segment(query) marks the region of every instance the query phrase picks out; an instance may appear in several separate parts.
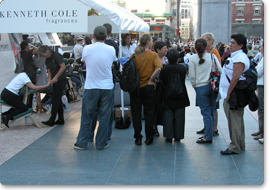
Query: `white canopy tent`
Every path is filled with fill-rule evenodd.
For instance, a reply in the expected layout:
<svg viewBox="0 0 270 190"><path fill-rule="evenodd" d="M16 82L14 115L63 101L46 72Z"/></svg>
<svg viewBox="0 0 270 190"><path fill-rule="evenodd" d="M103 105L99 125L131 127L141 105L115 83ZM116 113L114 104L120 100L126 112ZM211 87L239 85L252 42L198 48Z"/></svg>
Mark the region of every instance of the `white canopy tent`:
<svg viewBox="0 0 270 190"><path fill-rule="evenodd" d="M72 35L89 34L93 34L94 30L94 27L95 29L96 25L92 23L100 23L101 25L105 23L107 23L111 24L112 28L112 34L118 34L119 32L119 28L113 21L109 19L109 17L102 15L96 16L98 15L91 15L93 16L88 16L88 25L87 32L71 32ZM131 31L127 30L121 30L121 33L128 33Z"/></svg>
<svg viewBox="0 0 270 190"><path fill-rule="evenodd" d="M81 14L80 11L76 10L76 6L72 7L74 9L66 8L65 12L61 10L64 9L66 4L66 0L59 0L55 2L47 0L46 3L51 3L51 7L53 7L53 10L45 9L41 2L45 2L42 0L25 0L23 4L18 3L22 1L20 0L12 0L13 1L18 2L11 5L13 6L4 6L7 5L4 0L0 5L0 10L2 13L6 13L6 18L1 18L0 25L6 27L0 27L0 33L17 33L14 30L19 28L23 30L22 32L27 33L37 33L36 29L33 31L32 27L27 27L28 23L37 23L37 18L44 22L44 26L46 23L46 31L43 32L68 32L66 29L60 30L62 23L58 21L57 25L50 24L54 21L50 18L55 16L62 20L66 18L70 20L70 16L76 17L76 16ZM135 15L129 12L123 8L117 5L105 0L70 0L68 4L74 4L79 2L94 9L98 12L107 17L111 21L112 21L119 31L119 43L121 44L121 32L131 31L142 32L149 32L149 25ZM85 27L88 23L83 23L78 20L76 27L71 29L70 32L86 32ZM105 23L101 23L94 19L90 23L93 28L98 25L102 25ZM123 97L123 93L121 90L121 106L124 107ZM20 23L20 25L20 27L10 27L16 23ZM122 55L121 46L120 47L120 58ZM122 115L124 118L124 111L122 108ZM55 26L59 28L55 31ZM18 13L22 14L19 18ZM11 0L5 1L11 3ZM27 13L22 15L23 11ZM49 23L47 18L51 19ZM42 24L39 28L39 30L42 28ZM82 24L79 27L78 24ZM81 27L82 31L80 31L80 27ZM47 19L45 23L45 19ZM25 23L23 25L21 23ZM65 22L65 26L67 25Z"/></svg>
<svg viewBox="0 0 270 190"><path fill-rule="evenodd" d="M117 5L105 0L77 0L88 6L94 9L103 15L107 17L118 27L119 31L125 30L127 31L132 30L130 31L145 32L149 32L149 25L135 15L129 12L125 9Z"/></svg>

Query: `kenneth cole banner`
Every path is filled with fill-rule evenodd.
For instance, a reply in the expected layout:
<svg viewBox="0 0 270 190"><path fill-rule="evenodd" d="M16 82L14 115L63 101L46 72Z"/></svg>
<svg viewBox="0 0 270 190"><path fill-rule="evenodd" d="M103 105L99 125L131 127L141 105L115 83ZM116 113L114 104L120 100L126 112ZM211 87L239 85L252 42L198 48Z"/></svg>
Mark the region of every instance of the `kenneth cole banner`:
<svg viewBox="0 0 270 190"><path fill-rule="evenodd" d="M0 2L0 33L29 33L64 32L87 32L88 22L88 18L87 14L88 10L87 6L76 0L4 0Z"/></svg>

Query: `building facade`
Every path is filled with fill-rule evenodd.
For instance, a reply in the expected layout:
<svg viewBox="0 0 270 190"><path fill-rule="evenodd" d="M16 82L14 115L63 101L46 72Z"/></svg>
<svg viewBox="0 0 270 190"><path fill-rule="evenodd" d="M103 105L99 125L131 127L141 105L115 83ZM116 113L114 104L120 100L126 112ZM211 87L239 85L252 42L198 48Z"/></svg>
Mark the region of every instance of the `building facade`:
<svg viewBox="0 0 270 190"><path fill-rule="evenodd" d="M246 37L253 36L264 36L264 4L262 0L232 0L232 33L241 33L245 35Z"/></svg>
<svg viewBox="0 0 270 190"><path fill-rule="evenodd" d="M232 23L242 24L245 23L253 23L255 24L260 23L264 23L264 4L262 0L232 0Z"/></svg>
<svg viewBox="0 0 270 190"><path fill-rule="evenodd" d="M176 4L176 0L124 0L120 0L116 1L110 1L124 8L130 12L141 18L143 20L148 24L150 25L150 34L159 38L162 38L163 40L167 37L173 39L176 33L175 19L176 19L173 15L173 8Z"/></svg>
<svg viewBox="0 0 270 190"><path fill-rule="evenodd" d="M181 0L180 5L180 35L183 40L186 41L189 39L194 37L193 34L193 23L192 25L193 19L193 0Z"/></svg>

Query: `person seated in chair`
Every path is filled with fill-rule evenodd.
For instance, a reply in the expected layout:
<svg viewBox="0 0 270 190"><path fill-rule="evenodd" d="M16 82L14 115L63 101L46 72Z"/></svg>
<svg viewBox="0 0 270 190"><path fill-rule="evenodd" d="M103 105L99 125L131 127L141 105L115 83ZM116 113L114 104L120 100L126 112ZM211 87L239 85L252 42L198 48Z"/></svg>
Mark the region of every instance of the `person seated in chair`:
<svg viewBox="0 0 270 190"><path fill-rule="evenodd" d="M33 84L33 80L34 80L36 76L36 72L34 68L30 66L25 68L25 72L23 72L19 74L5 87L1 93L1 100L5 101L8 105L12 106L12 108L2 114L2 122L9 128L8 124L9 120L13 120L14 117L28 110L28 106L23 103L23 96L19 96L19 90L25 85L34 90L38 91L43 89L51 85L51 82L45 85L41 86L37 86Z"/></svg>

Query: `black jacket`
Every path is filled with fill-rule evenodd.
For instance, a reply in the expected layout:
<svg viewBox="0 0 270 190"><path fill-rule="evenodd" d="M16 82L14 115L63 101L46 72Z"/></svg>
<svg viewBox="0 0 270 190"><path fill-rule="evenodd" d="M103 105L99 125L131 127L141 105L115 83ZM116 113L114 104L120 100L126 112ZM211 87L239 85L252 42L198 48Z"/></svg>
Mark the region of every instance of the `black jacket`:
<svg viewBox="0 0 270 190"><path fill-rule="evenodd" d="M190 106L190 103L186 88L185 81L187 71L185 67L186 66L184 66L180 64L167 64L166 67L163 68L161 72L161 78L163 85L163 87L166 87L168 82L168 79L170 71L178 71L180 75L182 86L184 93L183 91L183 96L180 98L171 98L167 97L165 92L165 88L163 88L163 95L162 106L166 108L173 109L178 109Z"/></svg>

